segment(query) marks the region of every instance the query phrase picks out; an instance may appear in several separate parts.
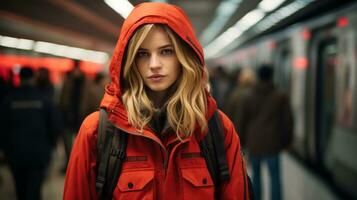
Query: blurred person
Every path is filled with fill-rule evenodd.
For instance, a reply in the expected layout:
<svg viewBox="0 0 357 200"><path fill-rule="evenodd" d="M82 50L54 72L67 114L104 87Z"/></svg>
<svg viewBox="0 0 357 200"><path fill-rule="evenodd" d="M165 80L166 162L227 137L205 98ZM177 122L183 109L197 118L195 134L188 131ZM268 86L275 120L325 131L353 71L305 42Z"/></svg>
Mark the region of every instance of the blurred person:
<svg viewBox="0 0 357 200"><path fill-rule="evenodd" d="M225 96L225 102L223 105L222 111L233 121L233 116L234 110L231 109L236 107L233 106L235 102L232 101L233 91L237 90L237 89L239 86L239 81L238 81L241 70L242 69L238 68L229 76L229 83Z"/></svg>
<svg viewBox="0 0 357 200"><path fill-rule="evenodd" d="M94 79L95 80L88 80L85 87L83 92L82 99L80 107L80 113L82 114L82 118L83 120L86 116L95 111L98 110L101 100L104 94L105 85L109 82L108 77L102 73L97 73Z"/></svg>
<svg viewBox="0 0 357 200"><path fill-rule="evenodd" d="M1 75L0 78L0 102L3 100L6 95L8 91L8 83Z"/></svg>
<svg viewBox="0 0 357 200"><path fill-rule="evenodd" d="M20 69L20 87L9 93L2 103L0 109L0 125L2 128L0 135L1 141L4 141L4 148L5 156L11 169L15 181L17 198L20 200L37 200L41 199L41 189L50 160L51 153L56 139L58 127L56 117L53 108L53 104L39 92L35 86L35 79L33 70L27 66Z"/></svg>
<svg viewBox="0 0 357 200"><path fill-rule="evenodd" d="M261 164L266 162L270 175L271 197L272 200L282 200L281 187L280 154L284 149L288 148L292 140L293 121L292 116L289 99L287 95L277 90L273 83L273 66L265 64L260 67L257 72L258 82L253 88L251 94L244 99L239 125L242 137L245 138L246 146L252 166L253 174L253 186L256 200L260 200L262 198L261 189Z"/></svg>
<svg viewBox="0 0 357 200"><path fill-rule="evenodd" d="M8 69L4 71L4 76L0 76L0 102L5 98L7 94L13 90L15 88L13 83L14 81L14 74L13 69Z"/></svg>
<svg viewBox="0 0 357 200"><path fill-rule="evenodd" d="M50 79L50 74L48 69L43 67L42 67L37 70L36 83L36 85L39 91L47 98L52 101L55 99L53 99L54 93L54 87Z"/></svg>
<svg viewBox="0 0 357 200"><path fill-rule="evenodd" d="M216 88L215 86L217 96L215 98L217 102L218 106L218 108L222 109L224 106L226 95L230 85L230 77L224 66L220 65L216 68L215 75L215 80Z"/></svg>
<svg viewBox="0 0 357 200"><path fill-rule="evenodd" d="M210 200L217 199L248 199L245 168L240 149L239 139L230 120L221 112L217 110L217 106L214 100L209 94L206 87L207 79L202 48L195 36L192 26L187 16L181 8L165 3L151 2L137 5L124 22L112 60L110 67L111 83L106 87L106 91L101 104L101 108L106 110L109 120L122 134L127 136L126 154L118 180L109 180L103 183L101 179L96 182L97 174L103 170L98 165L98 150L97 143L100 138L98 131L103 113L95 112L88 116L83 122L73 147L67 171L64 192L64 199L105 199L97 193L96 186L105 185L114 181L114 188L108 199L192 199L196 198ZM222 145L228 163L227 170L231 178L219 186L213 184L213 179L200 149L200 142L207 134L208 121L216 116L221 120L222 128Z"/></svg>
<svg viewBox="0 0 357 200"><path fill-rule="evenodd" d="M1 69L2 65L0 68L0 70L3 70L1 75L0 78L0 104L3 100L8 94L10 92L14 89L12 82L12 79L13 73L12 69L7 69L5 68ZM4 150L4 146L6 142L6 141L0 139L0 166L1 166L7 163L5 163ZM3 183L1 175L0 176L0 185Z"/></svg>
<svg viewBox="0 0 357 200"><path fill-rule="evenodd" d="M223 108L225 103L225 99L224 98L229 88L230 82L230 78L224 66L220 65L218 66L212 70L211 69L212 75L211 85L212 87L212 94L216 96L213 97L216 99L218 106L218 108L222 109Z"/></svg>
<svg viewBox="0 0 357 200"><path fill-rule="evenodd" d="M232 120L234 125L237 131L240 132L240 126L239 126L241 119L241 114L242 112L244 99L248 96L249 96L255 83L255 76L254 72L250 69L249 68L245 68L240 71L240 72L236 74L236 86L231 92L231 93L227 99L226 108L225 106L226 113ZM246 135L242 134L240 137L242 146L245 147L246 143L246 141L244 137Z"/></svg>
<svg viewBox="0 0 357 200"><path fill-rule="evenodd" d="M82 102L82 98L86 80L83 72L80 68L80 61L74 59L74 65L72 70L68 72L67 76L65 78L60 96L59 106L64 123L65 129L63 134L63 138L66 156L66 160L63 172L66 170L66 167L76 133L77 133L81 123L83 115L80 112L80 106Z"/></svg>

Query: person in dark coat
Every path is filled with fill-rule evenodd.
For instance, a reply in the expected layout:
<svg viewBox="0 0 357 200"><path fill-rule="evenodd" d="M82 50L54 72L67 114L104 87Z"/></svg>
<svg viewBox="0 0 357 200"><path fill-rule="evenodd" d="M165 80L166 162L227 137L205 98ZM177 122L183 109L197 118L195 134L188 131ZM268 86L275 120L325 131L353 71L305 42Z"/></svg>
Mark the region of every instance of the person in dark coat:
<svg viewBox="0 0 357 200"><path fill-rule="evenodd" d="M85 84L84 90L82 95L82 99L81 103L80 108L81 119L83 119L87 116L93 112L97 111L99 108L99 106L105 91L105 86L109 81L109 77L100 72L98 72L95 77L94 80L87 80Z"/></svg>
<svg viewBox="0 0 357 200"><path fill-rule="evenodd" d="M258 69L257 74L259 81L254 87L250 95L246 97L243 103L242 111L240 119L240 132L245 140L245 145L250 156L253 170L253 186L256 199L261 200L261 177L260 175L261 163L265 162L268 166L271 180L271 200L278 200L282 199L281 190L280 159L279 154L290 145L292 138L293 122L289 99L288 96L279 91L274 85L272 80L273 76L273 67L269 65L264 65Z"/></svg>
<svg viewBox="0 0 357 200"><path fill-rule="evenodd" d="M56 125L56 117L53 111L54 105L38 91L35 85L34 72L30 67L25 67L20 70L20 87L11 92L3 101L0 108L0 127L2 127L0 136L0 140L4 141L4 149L5 155L15 179L16 191L18 199L35 200L41 199L41 187L45 177L46 171L50 161L50 158L56 136L56 131L58 128Z"/></svg>
<svg viewBox="0 0 357 200"><path fill-rule="evenodd" d="M59 105L65 128L64 127L63 140L65 149L66 157L65 165L61 171L65 172L68 160L72 147L75 136L79 129L81 123L83 119L82 118L83 114L82 114L80 109L82 102L86 79L84 74L80 67L80 60L74 60L73 68L67 75L64 81L62 89L60 96Z"/></svg>
<svg viewBox="0 0 357 200"><path fill-rule="evenodd" d="M37 72L36 83L38 90L44 94L45 96L46 97L52 101L54 100L54 87L50 79L50 73L48 69L43 67L40 67Z"/></svg>

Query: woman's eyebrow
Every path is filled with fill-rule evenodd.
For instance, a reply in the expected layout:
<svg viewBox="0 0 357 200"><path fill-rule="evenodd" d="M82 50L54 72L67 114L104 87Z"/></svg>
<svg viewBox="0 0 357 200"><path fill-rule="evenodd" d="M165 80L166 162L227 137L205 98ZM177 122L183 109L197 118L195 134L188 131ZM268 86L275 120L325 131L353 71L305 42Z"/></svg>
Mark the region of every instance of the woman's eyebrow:
<svg viewBox="0 0 357 200"><path fill-rule="evenodd" d="M168 44L164 45L158 48L158 49L162 49L170 47L172 47L172 44Z"/></svg>
<svg viewBox="0 0 357 200"><path fill-rule="evenodd" d="M171 44L166 44L164 45L163 45L159 47L158 48L158 49L162 49L170 47L171 49L173 45ZM148 51L148 49L140 47L138 50L144 51Z"/></svg>

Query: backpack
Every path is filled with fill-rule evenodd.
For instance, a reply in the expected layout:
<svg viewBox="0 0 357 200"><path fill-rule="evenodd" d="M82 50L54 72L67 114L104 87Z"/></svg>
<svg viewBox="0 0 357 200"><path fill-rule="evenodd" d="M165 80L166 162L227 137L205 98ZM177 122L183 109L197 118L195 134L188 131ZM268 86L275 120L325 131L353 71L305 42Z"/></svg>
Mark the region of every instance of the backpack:
<svg viewBox="0 0 357 200"><path fill-rule="evenodd" d="M124 131L114 127L107 119L108 118L106 110L100 108L100 113L98 131L97 147L98 149L96 187L98 195L101 200L111 200L115 188L121 171L121 167L126 155L126 149L128 137L129 134L125 133ZM215 199L218 200L219 191L218 190L220 184L230 179L229 171L224 144L224 137L222 124L218 112L216 111L208 123L209 127L208 132L204 138L200 142L200 148L204 158L205 158L206 164L215 186ZM251 200L253 195L250 178L246 173L245 169L243 166L244 182L244 199L248 199L248 193ZM248 182L248 191L246 191L246 187Z"/></svg>

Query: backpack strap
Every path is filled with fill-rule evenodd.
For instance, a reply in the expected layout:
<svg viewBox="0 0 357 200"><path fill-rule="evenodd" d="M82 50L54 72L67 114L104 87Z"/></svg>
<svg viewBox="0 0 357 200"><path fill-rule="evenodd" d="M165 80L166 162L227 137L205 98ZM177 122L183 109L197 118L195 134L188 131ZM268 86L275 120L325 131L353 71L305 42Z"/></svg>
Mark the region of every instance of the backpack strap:
<svg viewBox="0 0 357 200"><path fill-rule="evenodd" d="M100 113L98 131L97 147L98 149L97 166L98 166L96 182L96 187L99 199L106 200L112 199L112 196L118 180L121 169L122 164L125 158L128 134L114 127L108 120L106 110L100 108Z"/></svg>
<svg viewBox="0 0 357 200"><path fill-rule="evenodd" d="M213 180L215 187L215 198L219 200L219 189L221 183L230 179L230 175L226 156L226 152L224 144L224 136L222 124L218 111L215 111L214 115L209 121L208 128L208 132L204 138L204 139L200 141L200 147L206 162L207 167Z"/></svg>

